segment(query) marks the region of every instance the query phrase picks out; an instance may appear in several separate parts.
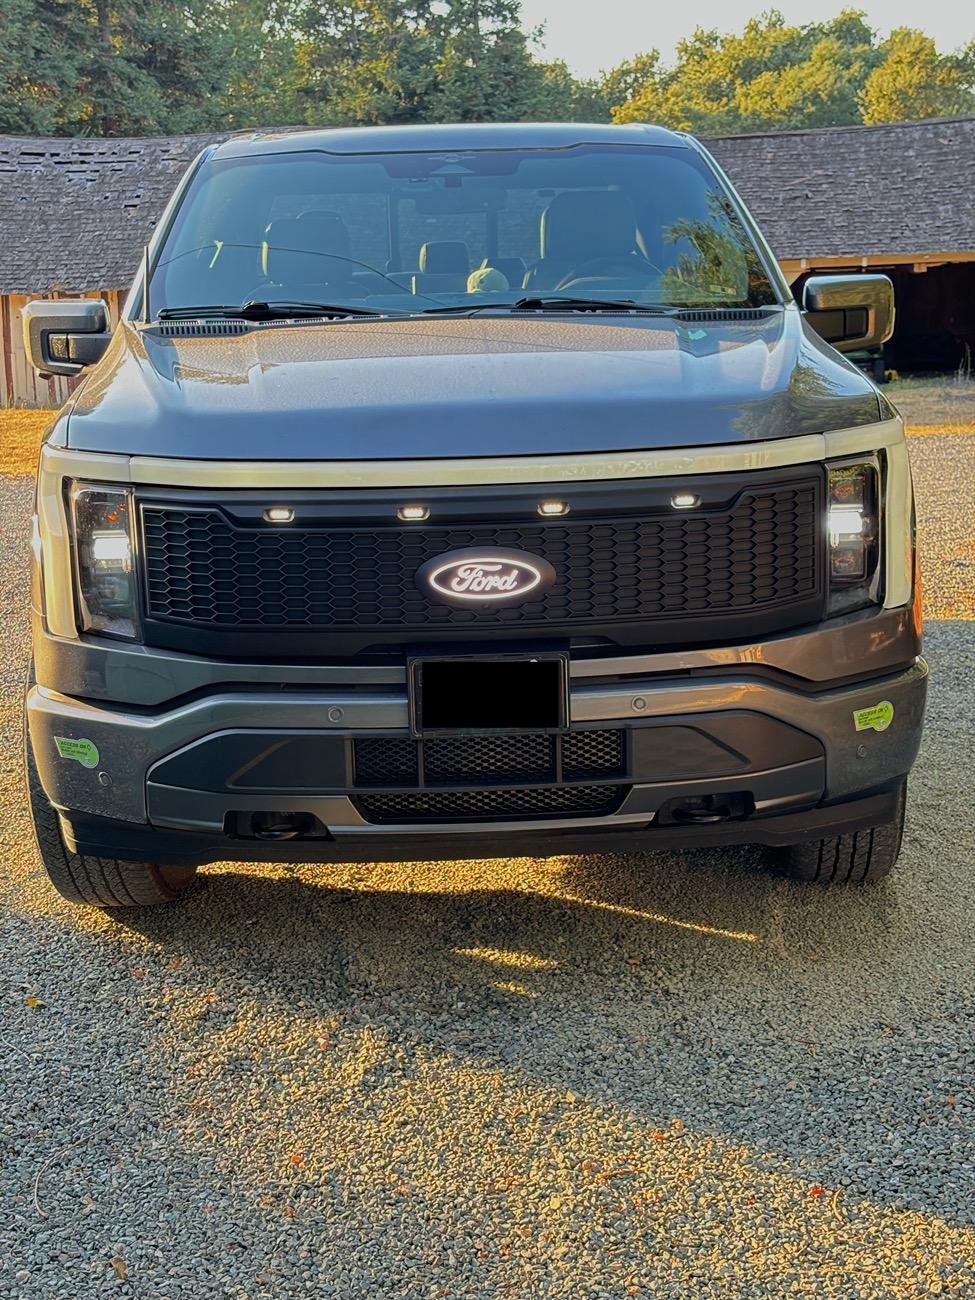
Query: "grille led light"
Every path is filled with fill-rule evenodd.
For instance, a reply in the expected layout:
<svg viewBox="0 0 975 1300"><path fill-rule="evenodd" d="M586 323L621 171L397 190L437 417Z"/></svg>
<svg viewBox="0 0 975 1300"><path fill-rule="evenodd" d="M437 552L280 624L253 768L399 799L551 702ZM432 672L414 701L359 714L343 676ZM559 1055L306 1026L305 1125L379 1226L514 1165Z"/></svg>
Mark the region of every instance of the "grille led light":
<svg viewBox="0 0 975 1300"><path fill-rule="evenodd" d="M406 522L424 521L429 517L430 511L428 506L420 504L410 504L400 507L397 513L400 520Z"/></svg>
<svg viewBox="0 0 975 1300"><path fill-rule="evenodd" d="M565 501L547 500L539 503L538 508L538 513L543 516L551 517L564 516L569 512L569 506Z"/></svg>
<svg viewBox="0 0 975 1300"><path fill-rule="evenodd" d="M283 524L288 524L293 522L295 517L295 513L294 509L287 507L272 507L264 511L264 518L268 523Z"/></svg>

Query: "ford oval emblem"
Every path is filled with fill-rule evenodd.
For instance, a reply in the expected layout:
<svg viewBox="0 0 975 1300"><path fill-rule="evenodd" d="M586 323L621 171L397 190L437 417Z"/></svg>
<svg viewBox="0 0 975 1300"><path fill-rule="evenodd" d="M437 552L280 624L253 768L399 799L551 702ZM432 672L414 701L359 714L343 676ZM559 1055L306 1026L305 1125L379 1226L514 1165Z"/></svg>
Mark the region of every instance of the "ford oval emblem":
<svg viewBox="0 0 975 1300"><path fill-rule="evenodd" d="M479 604L513 603L530 599L538 599L552 586L556 577L555 570L545 559L529 553L501 548L470 548L446 553L426 562L416 573L417 583L430 598L459 608Z"/></svg>

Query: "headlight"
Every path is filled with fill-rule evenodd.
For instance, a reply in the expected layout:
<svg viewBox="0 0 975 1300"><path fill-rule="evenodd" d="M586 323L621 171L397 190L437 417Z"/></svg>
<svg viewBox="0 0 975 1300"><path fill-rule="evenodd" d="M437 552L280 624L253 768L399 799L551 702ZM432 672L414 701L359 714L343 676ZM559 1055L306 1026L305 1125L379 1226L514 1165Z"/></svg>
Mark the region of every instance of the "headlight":
<svg viewBox="0 0 975 1300"><path fill-rule="evenodd" d="M828 513L827 522L830 574L829 612L834 615L878 600L879 592L880 483L878 459L861 457L854 460L833 463L828 466Z"/></svg>
<svg viewBox="0 0 975 1300"><path fill-rule="evenodd" d="M82 630L135 639L138 633L138 611L132 533L132 506L129 491L112 487L73 483L69 495L75 552L80 625Z"/></svg>

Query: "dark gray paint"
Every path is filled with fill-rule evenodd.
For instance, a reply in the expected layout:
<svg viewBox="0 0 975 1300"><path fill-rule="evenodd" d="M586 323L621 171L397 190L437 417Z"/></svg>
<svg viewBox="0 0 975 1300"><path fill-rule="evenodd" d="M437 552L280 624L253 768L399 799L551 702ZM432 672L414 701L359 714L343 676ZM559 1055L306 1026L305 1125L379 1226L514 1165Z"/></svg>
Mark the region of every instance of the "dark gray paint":
<svg viewBox="0 0 975 1300"><path fill-rule="evenodd" d="M359 665L298 664L220 661L146 646L91 638L74 641L49 636L36 612L33 617L33 638L37 679L44 687L69 697L156 709L193 692L267 684L270 671L276 685L317 689L404 686L407 674L404 665ZM910 605L893 609L871 609L831 619L808 631L790 632L756 643L725 647L684 649L600 658L576 658L569 667L572 683L596 684L619 675L735 671L750 665L777 670L811 689L823 689L839 672L852 678L866 672L879 677L913 663L921 648Z"/></svg>
<svg viewBox="0 0 975 1300"><path fill-rule="evenodd" d="M613 452L744 443L870 424L880 417L876 391L864 375L821 341L791 304L757 321L677 324L667 319L538 315L312 324L254 329L244 336L168 339L128 322L119 327L109 351L81 388L69 418L68 445L81 450L170 457L240 460L355 460Z"/></svg>
<svg viewBox="0 0 975 1300"><path fill-rule="evenodd" d="M427 838L456 831L458 827L429 825L383 826L364 824L347 796L223 794L158 784L151 777L147 785L147 803L150 823L159 828L221 834L228 813L295 811L296 807L315 816L339 839L346 834L371 834L382 842L393 834L399 839L420 836ZM617 813L601 818L598 824L606 829L646 825L666 803L675 798L709 795L726 796L746 790L755 798L755 815L814 807L822 796L824 763L821 757L757 773L633 785ZM563 820L576 825L586 825L586 818ZM274 842L268 842L268 857L274 859ZM518 825L512 818L512 827L498 826L499 834Z"/></svg>
<svg viewBox="0 0 975 1300"><path fill-rule="evenodd" d="M406 695L312 691L212 694L162 714L137 713L88 704L80 714L74 702L33 688L27 698L28 725L41 783L51 803L77 812L137 823L146 821L146 776L153 764L206 735L241 728L262 730L313 726L336 735L391 733L407 735L408 713ZM907 774L919 748L927 684L927 666L921 661L901 673L811 695L735 673L700 680L652 678L613 685L572 687L573 725L616 722L620 726L638 726L656 717L705 716L729 707L778 719L818 739L826 752L826 799L840 800L884 786ZM92 740L100 752L99 768L90 770L58 756L54 736ZM885 700L893 704L895 718L886 732L856 732L852 713ZM631 701L642 696L645 708L635 712ZM300 794L286 801L293 808L301 803ZM107 772L109 784L99 778Z"/></svg>

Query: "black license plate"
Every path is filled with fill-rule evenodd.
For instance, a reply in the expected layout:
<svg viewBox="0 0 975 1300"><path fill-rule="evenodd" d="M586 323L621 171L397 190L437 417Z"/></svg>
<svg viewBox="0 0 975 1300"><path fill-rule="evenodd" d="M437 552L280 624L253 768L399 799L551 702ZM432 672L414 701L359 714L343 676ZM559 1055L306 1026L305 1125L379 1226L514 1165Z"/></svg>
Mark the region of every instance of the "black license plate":
<svg viewBox="0 0 975 1300"><path fill-rule="evenodd" d="M415 735L447 732L484 733L563 730L568 724L568 657L550 654L530 657L499 656L493 657L420 658L409 661L409 680L411 727Z"/></svg>

